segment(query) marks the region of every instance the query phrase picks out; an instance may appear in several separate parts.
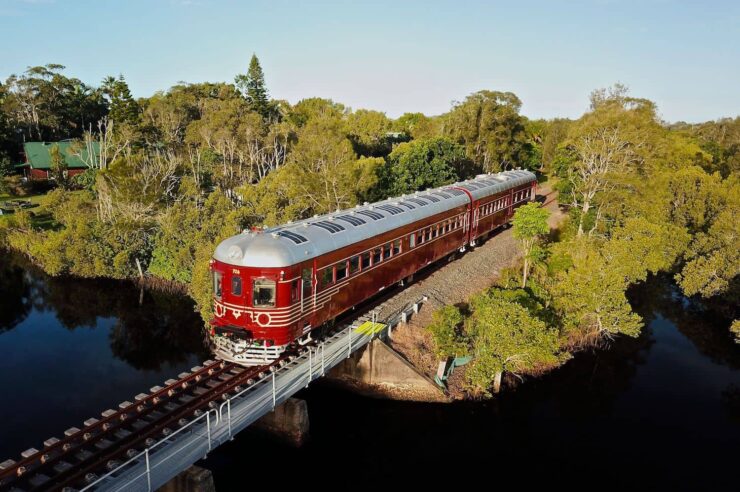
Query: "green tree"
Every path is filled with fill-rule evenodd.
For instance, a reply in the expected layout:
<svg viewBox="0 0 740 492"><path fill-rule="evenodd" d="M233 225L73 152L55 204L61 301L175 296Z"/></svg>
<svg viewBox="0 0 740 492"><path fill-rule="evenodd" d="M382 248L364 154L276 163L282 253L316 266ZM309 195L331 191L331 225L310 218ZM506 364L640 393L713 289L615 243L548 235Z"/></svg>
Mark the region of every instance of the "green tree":
<svg viewBox="0 0 740 492"><path fill-rule="evenodd" d="M522 245L523 255L524 260L522 278L522 287L526 287L528 276L532 261L539 256L539 252L536 247L541 238L550 232L548 221L551 212L541 207L539 203L532 202L517 208L512 221L513 227L513 236L520 241Z"/></svg>
<svg viewBox="0 0 740 492"><path fill-rule="evenodd" d="M402 132L411 139L417 139L430 138L440 136L440 129L441 118L437 117L429 117L421 113L405 113L392 123L395 131Z"/></svg>
<svg viewBox="0 0 740 492"><path fill-rule="evenodd" d="M689 249L688 255L688 261L676 278L686 295L694 295L698 294L706 298L728 293L735 302L739 300L737 279L740 274L740 225L738 218L740 209L737 205L720 213L707 232L698 234Z"/></svg>
<svg viewBox="0 0 740 492"><path fill-rule="evenodd" d="M7 88L3 103L3 108L15 123L16 128L21 131L27 140L57 141L66 138L75 138L81 136L85 129L99 120L107 113L106 103L101 92L86 85L78 79L66 77L61 72L66 67L56 64L48 64L44 66L29 67L22 75L11 75L6 82Z"/></svg>
<svg viewBox="0 0 740 492"><path fill-rule="evenodd" d="M607 263L616 271L621 273L626 284L633 284L645 280L648 273L656 274L662 271L670 271L678 259L685 252L690 240L690 236L684 228L668 223L654 223L642 217L626 218L625 223L613 230L612 237L601 247L601 254Z"/></svg>
<svg viewBox="0 0 740 492"><path fill-rule="evenodd" d="M418 140L399 144L388 157L381 183L382 189L379 195L388 196L398 196L404 194L452 183L470 174L469 170L471 166L467 158L463 147L444 138L436 137L435 138Z"/></svg>
<svg viewBox="0 0 740 492"><path fill-rule="evenodd" d="M392 122L382 112L366 110L358 110L351 113L347 118L348 130L348 135L354 146L356 153L361 156L382 157L388 154L391 150L391 146L392 140L389 134Z"/></svg>
<svg viewBox="0 0 740 492"><path fill-rule="evenodd" d="M310 119L297 132L297 141L293 147L286 164L268 175L255 186L251 185L244 186L238 190L248 214L257 223L272 225L354 206L377 184L378 169L383 163L383 158L358 158L350 141L346 136L344 122L327 116L319 116Z"/></svg>
<svg viewBox="0 0 740 492"><path fill-rule="evenodd" d="M456 104L450 112L445 116L444 133L455 141L464 145L468 157L489 173L521 166L528 160L527 135L525 129L525 120L519 113L521 102L517 96L509 92L484 91L483 90L470 95L461 103Z"/></svg>
<svg viewBox="0 0 740 492"><path fill-rule="evenodd" d="M50 164L51 173L54 179L59 186L66 187L68 180L68 166L64 156L61 151L58 145L54 144L49 150Z"/></svg>
<svg viewBox="0 0 740 492"><path fill-rule="evenodd" d="M470 385L478 391L485 393L492 387L494 394L500 391L503 372L515 374L525 371L553 365L558 362L558 336L556 331L548 328L543 321L533 316L522 306L516 303L483 294L475 297L471 302L472 314L466 325L466 331L472 340L471 353L473 360L466 373Z"/></svg>
<svg viewBox="0 0 740 492"><path fill-rule="evenodd" d="M633 312L625 294L628 285L625 277L624 270L617 265L609 264L594 243L583 239L562 246L574 252L573 265L553 288L554 305L561 313L566 333L571 339L572 343L578 343L582 340L605 337L610 338L619 334L625 334L633 337L638 335L642 325L640 317Z"/></svg>
<svg viewBox="0 0 740 492"><path fill-rule="evenodd" d="M131 95L129 87L123 76L121 74L118 79L111 76L106 77L103 81L102 86L102 92L108 97L109 112L108 117L116 123L125 124L137 124L139 120L140 110L138 105Z"/></svg>
<svg viewBox="0 0 740 492"><path fill-rule="evenodd" d="M265 83L263 70L257 57L254 53L250 60L249 66L247 74L240 74L235 77L235 83L247 100L253 110L260 114L263 118L268 119L273 115L273 109L271 105L268 91Z"/></svg>

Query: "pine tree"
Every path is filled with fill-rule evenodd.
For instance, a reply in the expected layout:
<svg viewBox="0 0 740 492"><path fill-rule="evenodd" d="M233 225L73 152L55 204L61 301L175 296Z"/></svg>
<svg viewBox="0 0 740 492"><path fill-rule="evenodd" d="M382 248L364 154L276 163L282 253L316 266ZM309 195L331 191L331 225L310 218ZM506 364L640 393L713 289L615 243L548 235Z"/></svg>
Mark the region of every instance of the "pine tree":
<svg viewBox="0 0 740 492"><path fill-rule="evenodd" d="M121 74L118 79L111 76L105 78L103 82L103 90L110 100L109 115L110 119L118 123L130 123L134 124L138 122L139 114L139 106L133 98L127 83Z"/></svg>
<svg viewBox="0 0 740 492"><path fill-rule="evenodd" d="M246 75L240 74L235 77L235 84L240 89L254 111L258 113L264 118L268 118L271 113L271 108L268 91L265 85L264 74L257 56L253 54L250 62L248 71Z"/></svg>

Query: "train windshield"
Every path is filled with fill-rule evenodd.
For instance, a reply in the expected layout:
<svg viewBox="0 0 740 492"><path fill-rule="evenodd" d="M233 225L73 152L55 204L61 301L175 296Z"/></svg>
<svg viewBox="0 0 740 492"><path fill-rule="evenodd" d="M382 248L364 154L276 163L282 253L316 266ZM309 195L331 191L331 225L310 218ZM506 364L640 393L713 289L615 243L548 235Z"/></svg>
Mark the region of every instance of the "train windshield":
<svg viewBox="0 0 740 492"><path fill-rule="evenodd" d="M213 290L216 298L221 300L222 294L222 274L219 272L213 272Z"/></svg>
<svg viewBox="0 0 740 492"><path fill-rule="evenodd" d="M263 278L259 278L253 280L253 307L275 307L276 286L273 280Z"/></svg>

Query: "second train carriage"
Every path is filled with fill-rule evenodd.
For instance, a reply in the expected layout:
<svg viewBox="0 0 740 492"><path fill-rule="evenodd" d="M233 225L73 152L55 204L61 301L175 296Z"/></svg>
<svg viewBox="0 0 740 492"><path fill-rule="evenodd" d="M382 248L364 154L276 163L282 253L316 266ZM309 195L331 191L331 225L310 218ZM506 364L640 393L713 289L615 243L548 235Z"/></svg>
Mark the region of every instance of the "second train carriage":
<svg viewBox="0 0 740 492"><path fill-rule="evenodd" d="M211 262L214 296L214 314L212 337L215 354L224 359L247 365L264 364L277 358L292 344L307 341L312 331L387 287L412 277L415 272L455 251L464 249L511 219L515 208L535 198L536 176L528 171L516 170L478 176L471 180L344 210L260 231L246 231L219 244Z"/></svg>

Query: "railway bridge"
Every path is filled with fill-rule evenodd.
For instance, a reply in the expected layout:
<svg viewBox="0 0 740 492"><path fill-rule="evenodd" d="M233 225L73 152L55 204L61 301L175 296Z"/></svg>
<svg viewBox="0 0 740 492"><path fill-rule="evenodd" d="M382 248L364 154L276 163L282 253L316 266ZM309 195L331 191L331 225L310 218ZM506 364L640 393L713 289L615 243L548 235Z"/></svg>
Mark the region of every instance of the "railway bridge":
<svg viewBox="0 0 740 492"><path fill-rule="evenodd" d="M376 338L389 336L392 328L417 311L425 297L381 319L376 318L382 304L352 321L339 325L324 338L307 345L296 354L286 355L269 365L246 368L229 362L210 360L136 397L102 413L100 418L87 419L82 428L67 428L63 438L50 438L43 443L43 448L25 450L18 461L8 460L0 464L0 490L23 491L46 490L85 491L152 491L160 487L276 407Z"/></svg>

